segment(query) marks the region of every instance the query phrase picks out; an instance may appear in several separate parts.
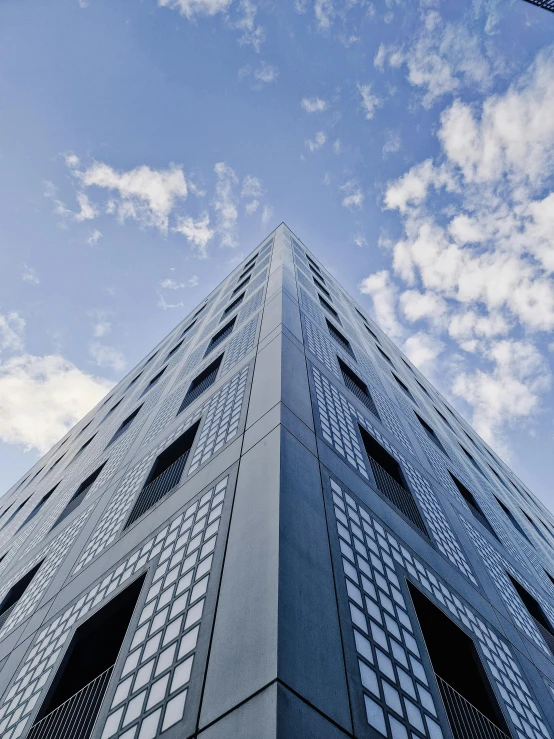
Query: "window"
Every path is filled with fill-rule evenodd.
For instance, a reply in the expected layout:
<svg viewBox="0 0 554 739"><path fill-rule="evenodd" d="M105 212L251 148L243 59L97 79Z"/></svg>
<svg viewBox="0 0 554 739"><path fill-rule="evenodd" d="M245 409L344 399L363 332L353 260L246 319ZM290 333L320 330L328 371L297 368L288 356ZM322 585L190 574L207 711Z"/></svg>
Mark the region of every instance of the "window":
<svg viewBox="0 0 554 739"><path fill-rule="evenodd" d="M377 488L392 504L426 536L428 536L424 522L418 507L405 481L400 465L363 427L359 426L361 437L366 451Z"/></svg>
<svg viewBox="0 0 554 739"><path fill-rule="evenodd" d="M354 353L349 342L346 338L330 321L326 319L326 321L329 333L335 342L346 352L355 359Z"/></svg>
<svg viewBox="0 0 554 739"><path fill-rule="evenodd" d="M30 498L32 496L28 496L15 510L9 517L2 525L1 528L5 528L15 517L18 513L26 504Z"/></svg>
<svg viewBox="0 0 554 739"><path fill-rule="evenodd" d="M554 630L541 606L538 602L510 573L506 573L511 582L544 639L552 654L554 654Z"/></svg>
<svg viewBox="0 0 554 739"><path fill-rule="evenodd" d="M144 363L143 368L147 365L157 356L158 352L159 351L155 351Z"/></svg>
<svg viewBox="0 0 554 739"><path fill-rule="evenodd" d="M328 312L340 323L340 320L338 314L330 304L323 298L321 294L318 293L319 300L324 309Z"/></svg>
<svg viewBox="0 0 554 739"><path fill-rule="evenodd" d="M223 355L222 354L203 370L197 377L193 379L179 409L178 413L181 413L184 409L190 405L212 385L215 383L218 371L222 361Z"/></svg>
<svg viewBox="0 0 554 739"><path fill-rule="evenodd" d="M151 389L159 380L166 370L167 367L163 367L161 371L156 374L150 381L143 391L142 395L144 395L151 390Z"/></svg>
<svg viewBox="0 0 554 739"><path fill-rule="evenodd" d="M194 320L182 331L181 336L183 337L193 328L196 322L196 320Z"/></svg>
<svg viewBox="0 0 554 739"><path fill-rule="evenodd" d="M246 279L242 280L238 286L232 291L232 295L234 295L241 291L248 283L250 279L250 274Z"/></svg>
<svg viewBox="0 0 554 739"><path fill-rule="evenodd" d="M93 434L80 448L75 455L74 459L78 456L83 452L85 448L89 446L95 437L96 434Z"/></svg>
<svg viewBox="0 0 554 739"><path fill-rule="evenodd" d="M531 544L532 544L524 530L513 514L503 502L494 495L496 501L500 506L508 518L515 529Z"/></svg>
<svg viewBox="0 0 554 739"><path fill-rule="evenodd" d="M377 348L380 353L387 362L392 366L394 366L392 361L390 358L382 348L378 345L377 344Z"/></svg>
<svg viewBox="0 0 554 739"><path fill-rule="evenodd" d="M128 385L125 392L131 388L137 381L141 376L142 374L142 370L136 377L131 380L131 381Z"/></svg>
<svg viewBox="0 0 554 739"><path fill-rule="evenodd" d="M330 293L329 293L323 285L319 282L315 276L314 275L313 281L316 286L327 298L331 299Z"/></svg>
<svg viewBox="0 0 554 739"><path fill-rule="evenodd" d="M543 532L542 531L534 520L523 510L521 510L521 511L530 524L541 538L548 544L550 545L550 543Z"/></svg>
<svg viewBox="0 0 554 739"><path fill-rule="evenodd" d="M208 302L207 300L196 312L193 316L193 321L204 311L207 306Z"/></svg>
<svg viewBox="0 0 554 739"><path fill-rule="evenodd" d="M491 739L508 739L509 731L476 649L473 639L411 583L407 583L416 614L455 739L483 739L487 737Z"/></svg>
<svg viewBox="0 0 554 739"><path fill-rule="evenodd" d="M211 351L228 337L232 333L236 320L236 315L224 326L215 334L212 337L205 352L204 357L211 353Z"/></svg>
<svg viewBox="0 0 554 739"><path fill-rule="evenodd" d="M184 339L181 339L171 350L167 355L164 361L166 361L170 359L179 349L182 346Z"/></svg>
<svg viewBox="0 0 554 739"><path fill-rule="evenodd" d="M495 532L472 493L449 471L449 474L461 495L466 502L471 512L476 519L498 540L498 537Z"/></svg>
<svg viewBox="0 0 554 739"><path fill-rule="evenodd" d="M105 464L105 462L91 474L81 483L72 497L54 524L52 530L74 510L79 507L79 506L100 474Z"/></svg>
<svg viewBox="0 0 554 739"><path fill-rule="evenodd" d="M4 624L16 605L23 595L40 568L42 562L37 564L9 589L0 606L0 629Z"/></svg>
<svg viewBox="0 0 554 739"><path fill-rule="evenodd" d="M321 274L321 270L319 266L314 262L308 254L306 254L306 258L309 266L312 270L320 274Z"/></svg>
<svg viewBox="0 0 554 739"><path fill-rule="evenodd" d="M105 417L106 418L111 415L114 410L121 404L124 398L122 397L121 399L112 406L108 412Z"/></svg>
<svg viewBox="0 0 554 739"><path fill-rule="evenodd" d="M373 337L376 342L378 342L378 338L376 334L374 332L368 325L364 323L364 325L369 334Z"/></svg>
<svg viewBox="0 0 554 739"><path fill-rule="evenodd" d="M345 385L371 412L374 415L379 418L378 412L372 397L366 385L341 359L337 355L337 357Z"/></svg>
<svg viewBox="0 0 554 739"><path fill-rule="evenodd" d="M49 473L51 471L56 467L63 458L65 455L65 453L64 453L51 465L47 472Z"/></svg>
<svg viewBox="0 0 554 739"><path fill-rule="evenodd" d="M107 446L109 446L113 443L126 432L132 423L139 413L142 407L142 404L132 412L122 423L117 430L114 435L109 442Z"/></svg>
<svg viewBox="0 0 554 739"><path fill-rule="evenodd" d="M87 739L91 736L111 675L139 597L144 580L144 575L131 584L78 627L74 635L28 735L29 739L43 739L47 737L64 737L74 739Z"/></svg>
<svg viewBox="0 0 554 739"><path fill-rule="evenodd" d="M445 450L440 440L433 429L420 415L416 413L416 417L423 428L428 437L442 452L446 454Z"/></svg>
<svg viewBox="0 0 554 739"><path fill-rule="evenodd" d="M435 411L449 429L452 430L452 428L450 424L447 420L445 416L435 407Z"/></svg>
<svg viewBox="0 0 554 739"><path fill-rule="evenodd" d="M258 253L257 253L249 259L245 264L243 268L243 271L247 269L249 269L254 266L255 263L258 256Z"/></svg>
<svg viewBox="0 0 554 739"><path fill-rule="evenodd" d="M244 269L242 273L237 280L242 281L254 268L256 263L252 263L252 264Z"/></svg>
<svg viewBox="0 0 554 739"><path fill-rule="evenodd" d="M126 529L164 497L179 484L200 423L199 420L180 436L156 458L144 485L135 503L128 519L124 527Z"/></svg>
<svg viewBox="0 0 554 739"><path fill-rule="evenodd" d="M426 395L429 397L431 397L428 391L418 379L415 380L417 384L424 393Z"/></svg>
<svg viewBox="0 0 554 739"><path fill-rule="evenodd" d="M38 503L27 516L23 522L20 525L17 531L21 530L40 510L47 501L52 495L55 491L59 484L58 482L51 490L42 497Z"/></svg>
<svg viewBox="0 0 554 739"><path fill-rule="evenodd" d="M401 379L394 373L392 373L393 377L398 385L402 390L412 401L416 402L412 394L409 389Z"/></svg>
<svg viewBox="0 0 554 739"><path fill-rule="evenodd" d="M224 310L222 318L227 316L228 315L233 311L242 303L243 299L244 299L245 293L243 293L239 296Z"/></svg>
<svg viewBox="0 0 554 739"><path fill-rule="evenodd" d="M484 474L476 461L469 451L462 445L460 443L460 447L466 456L475 468L480 474L484 476Z"/></svg>

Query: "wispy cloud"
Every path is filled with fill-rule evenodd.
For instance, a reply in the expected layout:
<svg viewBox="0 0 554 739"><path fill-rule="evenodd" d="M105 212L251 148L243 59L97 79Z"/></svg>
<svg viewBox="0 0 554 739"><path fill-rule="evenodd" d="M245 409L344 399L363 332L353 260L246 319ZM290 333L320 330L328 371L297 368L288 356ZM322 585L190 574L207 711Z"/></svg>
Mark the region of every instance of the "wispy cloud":
<svg viewBox="0 0 554 739"><path fill-rule="evenodd" d="M40 284L40 278L37 272L34 268L27 266L29 265L23 264L24 270L22 276L23 281L29 284L36 285Z"/></svg>
<svg viewBox="0 0 554 739"><path fill-rule="evenodd" d="M318 131L311 140L306 140L305 144L308 149L312 152L316 151L324 146L327 140L326 134L322 131Z"/></svg>
<svg viewBox="0 0 554 739"><path fill-rule="evenodd" d="M304 97L301 101L301 106L306 112L311 114L324 112L328 107L327 101L321 98L317 97Z"/></svg>
<svg viewBox="0 0 554 739"><path fill-rule="evenodd" d="M365 198L361 189L355 180L349 180L341 186L339 189L342 194L342 205L350 210L358 209L362 207Z"/></svg>
<svg viewBox="0 0 554 739"><path fill-rule="evenodd" d="M365 84L357 84L357 90L361 97L361 105L366 119L370 120L374 117L375 111L381 104L380 98L372 93L372 86L370 82Z"/></svg>

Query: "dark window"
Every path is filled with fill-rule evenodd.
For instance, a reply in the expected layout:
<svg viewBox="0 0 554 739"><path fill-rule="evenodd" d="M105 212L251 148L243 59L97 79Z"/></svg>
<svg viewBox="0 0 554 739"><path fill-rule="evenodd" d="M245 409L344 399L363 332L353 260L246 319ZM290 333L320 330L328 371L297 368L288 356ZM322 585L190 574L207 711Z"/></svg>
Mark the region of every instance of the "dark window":
<svg viewBox="0 0 554 739"><path fill-rule="evenodd" d="M526 518L530 524L541 538L548 544L550 545L550 543L543 532L542 531L537 524L525 511L521 509L521 511Z"/></svg>
<svg viewBox="0 0 554 739"><path fill-rule="evenodd" d="M243 289L248 283L250 279L250 274L246 279L242 280L238 286L232 291L232 295L235 295Z"/></svg>
<svg viewBox="0 0 554 739"><path fill-rule="evenodd" d="M247 261L243 267L243 271L247 269L249 269L254 266L255 263L258 256L258 253L257 253Z"/></svg>
<svg viewBox="0 0 554 739"><path fill-rule="evenodd" d="M27 516L21 524L18 529L18 531L22 529L40 510L47 501L52 495L55 491L59 484L58 483L46 494L42 497L38 503Z"/></svg>
<svg viewBox="0 0 554 739"><path fill-rule="evenodd" d="M319 300L324 309L327 310L339 323L340 321L338 314L330 304L323 298L321 294L318 293Z"/></svg>
<svg viewBox="0 0 554 739"><path fill-rule="evenodd" d="M196 322L196 320L194 320L182 331L181 336L183 337L193 328Z"/></svg>
<svg viewBox="0 0 554 739"><path fill-rule="evenodd" d="M193 316L193 320L194 320L204 311L207 306L208 302L206 301L196 312Z"/></svg>
<svg viewBox="0 0 554 739"><path fill-rule="evenodd" d="M450 472L449 473L458 490L468 505L469 509L477 520L497 539L499 539L495 532L472 493Z"/></svg>
<svg viewBox="0 0 554 739"><path fill-rule="evenodd" d="M159 380L166 370L167 367L163 367L161 371L156 374L150 381L143 391L142 395L146 394Z"/></svg>
<svg viewBox="0 0 554 739"><path fill-rule="evenodd" d="M130 515L124 527L127 528L157 503L179 484L199 426L200 421L198 421L180 436L166 449L158 456L134 505Z"/></svg>
<svg viewBox="0 0 554 739"><path fill-rule="evenodd" d="M554 654L554 630L541 606L531 594L514 578L508 573L506 573L515 589L520 597L527 610L533 619L551 652Z"/></svg>
<svg viewBox="0 0 554 739"><path fill-rule="evenodd" d="M531 544L532 544L524 530L513 514L501 500L494 496L497 502L500 506L516 530Z"/></svg>
<svg viewBox="0 0 554 739"><path fill-rule="evenodd" d="M142 374L142 370L136 377L132 379L130 383L128 385L125 392L134 385L141 376Z"/></svg>
<svg viewBox="0 0 554 739"><path fill-rule="evenodd" d="M167 355L164 361L166 361L174 355L179 349L182 346L184 339L183 339L175 345Z"/></svg>
<svg viewBox="0 0 554 739"><path fill-rule="evenodd" d="M317 280L315 276L314 275L313 281L316 286L327 298L331 299L331 295L330 294L322 284Z"/></svg>
<svg viewBox="0 0 554 739"><path fill-rule="evenodd" d="M435 407L435 410L437 414L442 420L449 429L452 430L452 428L450 424L444 415Z"/></svg>
<svg viewBox="0 0 554 739"><path fill-rule="evenodd" d="M205 357L212 352L215 347L216 347L228 337L232 333L236 320L236 316L235 316L215 334L212 337L208 345L204 355Z"/></svg>
<svg viewBox="0 0 554 739"><path fill-rule="evenodd" d="M380 417L372 397L366 385L361 378L358 377L348 365L343 362L339 357L337 357L345 385L378 419Z"/></svg>
<svg viewBox="0 0 554 739"><path fill-rule="evenodd" d="M468 635L438 607L433 604L418 588L408 582L411 597L434 672L436 677L453 733L455 739L507 739L508 728L484 669L472 638Z"/></svg>
<svg viewBox="0 0 554 739"><path fill-rule="evenodd" d="M440 440L436 434L433 428L421 417L416 413L415 415L429 438L442 452L446 454L445 450Z"/></svg>
<svg viewBox="0 0 554 739"><path fill-rule="evenodd" d="M52 471L59 463L63 458L65 455L66 454L62 454L50 467L48 470L48 472Z"/></svg>
<svg viewBox="0 0 554 739"><path fill-rule="evenodd" d="M37 564L9 589L6 595L0 605L0 628L3 626L16 605L23 595L41 566L42 562Z"/></svg>
<svg viewBox="0 0 554 739"><path fill-rule="evenodd" d="M43 739L50 737L85 739L90 737L106 691L115 663L137 603L144 580L143 575L127 587L77 628L55 677L28 735L29 739Z"/></svg>
<svg viewBox="0 0 554 739"><path fill-rule="evenodd" d="M378 345L377 344L377 348L380 353L388 363L392 366L394 366L392 361L390 358L382 348Z"/></svg>
<svg viewBox="0 0 554 739"><path fill-rule="evenodd" d="M355 307L355 309L359 316L363 321L367 328L366 322L366 318L359 309Z"/></svg>
<svg viewBox="0 0 554 739"><path fill-rule="evenodd" d="M378 341L378 337L377 336L374 332L368 325L364 323L364 325L369 334L373 337L376 342Z"/></svg>
<svg viewBox="0 0 554 739"><path fill-rule="evenodd" d="M184 409L190 405L212 385L215 383L217 375L223 356L222 354L203 370L197 377L193 379L179 409L178 413L181 413Z"/></svg>
<svg viewBox="0 0 554 739"><path fill-rule="evenodd" d="M77 452L74 458L78 456L83 452L85 448L89 446L95 437L96 434L95 434L89 438L80 448Z"/></svg>
<svg viewBox="0 0 554 739"><path fill-rule="evenodd" d="M416 503L405 481L400 465L363 427L359 426L360 432L377 488L383 495L411 521L424 535L428 536L423 519Z"/></svg>
<svg viewBox="0 0 554 739"><path fill-rule="evenodd" d="M142 407L142 404L132 412L122 423L117 430L114 435L111 439L107 446L111 445L113 443L126 432L132 423L139 413Z"/></svg>
<svg viewBox="0 0 554 739"><path fill-rule="evenodd" d="M469 451L463 446L460 444L461 449L472 464L479 473L484 476L484 474L476 461Z"/></svg>
<svg viewBox="0 0 554 739"><path fill-rule="evenodd" d="M52 528L54 528L74 510L79 506L100 474L105 464L105 462L91 474L81 483L72 497L54 524Z"/></svg>
<svg viewBox="0 0 554 739"><path fill-rule="evenodd" d="M157 350L156 352L149 357L144 363L143 368L147 365L157 356L158 352Z"/></svg>
<svg viewBox="0 0 554 739"><path fill-rule="evenodd" d="M355 356L353 351L349 342L346 338L331 322L326 319L326 321L329 333L336 343L338 343L341 348L354 358Z"/></svg>
<svg viewBox="0 0 554 739"><path fill-rule="evenodd" d="M415 381L423 392L429 397L431 397L428 391L423 385L423 384L416 379Z"/></svg>
<svg viewBox="0 0 554 739"><path fill-rule="evenodd" d="M242 273L237 280L241 281L254 269L255 265L255 263L253 263L249 266L244 268L243 272Z"/></svg>
<svg viewBox="0 0 554 739"><path fill-rule="evenodd" d="M124 398L122 397L119 401L112 406L108 412L105 417L106 418L110 415L111 415L114 410L121 404Z"/></svg>
<svg viewBox="0 0 554 739"><path fill-rule="evenodd" d="M78 431L77 437L81 435L91 424L94 419L92 419L84 425L79 432Z"/></svg>
<svg viewBox="0 0 554 739"><path fill-rule="evenodd" d="M239 306L242 302L244 298L245 293L243 293L239 296L224 310L222 318L228 315Z"/></svg>
<svg viewBox="0 0 554 739"><path fill-rule="evenodd" d="M314 262L313 262L311 258L306 254L306 258L309 266L310 268L318 273L321 273L320 267Z"/></svg>
<svg viewBox="0 0 554 739"><path fill-rule="evenodd" d="M545 573L551 582L554 587L554 576L549 573L549 572L545 570Z"/></svg>
<svg viewBox="0 0 554 739"><path fill-rule="evenodd" d="M1 528L5 528L15 517L18 513L26 504L30 499L31 496L29 496L21 503L9 517L2 525Z"/></svg>
<svg viewBox="0 0 554 739"><path fill-rule="evenodd" d="M412 394L409 389L401 379L394 373L392 373L393 377L398 385L402 390L412 401L416 402Z"/></svg>

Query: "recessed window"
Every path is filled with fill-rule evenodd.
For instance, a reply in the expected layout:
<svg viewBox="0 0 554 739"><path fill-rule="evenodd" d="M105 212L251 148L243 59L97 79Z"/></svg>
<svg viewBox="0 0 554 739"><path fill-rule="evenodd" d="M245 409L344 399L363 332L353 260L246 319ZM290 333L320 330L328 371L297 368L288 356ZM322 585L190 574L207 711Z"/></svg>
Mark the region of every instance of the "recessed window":
<svg viewBox="0 0 554 739"><path fill-rule="evenodd" d="M215 334L212 337L205 352L204 356L206 356L212 352L214 348L223 342L233 331L236 320L236 315L224 326Z"/></svg>
<svg viewBox="0 0 554 739"><path fill-rule="evenodd" d="M442 452L446 454L441 442L434 430L420 415L416 413L416 416L418 420L428 437Z"/></svg>
<svg viewBox="0 0 554 739"><path fill-rule="evenodd" d="M193 316L193 321L204 311L208 304L207 300L196 312Z"/></svg>
<svg viewBox="0 0 554 739"><path fill-rule="evenodd" d="M143 368L147 365L157 356L158 352L159 351L155 351L144 363Z"/></svg>
<svg viewBox="0 0 554 739"><path fill-rule="evenodd" d="M329 333L335 342L346 352L352 357L355 358L355 356L349 341L346 338L330 321L326 319L326 323L328 328Z"/></svg>
<svg viewBox="0 0 554 739"><path fill-rule="evenodd" d="M143 395L150 391L154 385L156 385L159 380L165 372L167 368L167 366L165 366L152 378L145 388L142 394Z"/></svg>
<svg viewBox="0 0 554 739"><path fill-rule="evenodd" d="M452 430L452 428L450 424L444 415L435 407L435 411L449 429Z"/></svg>
<svg viewBox="0 0 554 739"><path fill-rule="evenodd" d="M306 257L309 267L313 270L319 273L321 273L320 267L314 262L308 254L306 254Z"/></svg>
<svg viewBox="0 0 554 739"><path fill-rule="evenodd" d="M128 385L125 392L131 388L138 380L141 376L142 374L142 370L138 375L133 378Z"/></svg>
<svg viewBox="0 0 554 739"><path fill-rule="evenodd" d="M455 477L450 471L449 473L459 492L467 504L471 512L476 519L498 540L498 537L473 495L465 486L462 482Z"/></svg>
<svg viewBox="0 0 554 739"><path fill-rule="evenodd" d="M52 464L48 470L48 472L51 472L59 463L63 458L65 455L65 453L64 453Z"/></svg>
<svg viewBox="0 0 554 739"><path fill-rule="evenodd" d="M374 331L366 324L364 322L364 325L369 334L371 335L376 342L378 342L378 338Z"/></svg>
<svg viewBox="0 0 554 739"><path fill-rule="evenodd" d="M532 543L525 532L521 525L510 510L501 500L494 495L495 499L506 515L515 529L531 544Z"/></svg>
<svg viewBox="0 0 554 739"><path fill-rule="evenodd" d="M315 284L319 291L325 295L328 299L332 299L330 294L320 281L314 276L313 280Z"/></svg>
<svg viewBox="0 0 554 739"><path fill-rule="evenodd" d="M171 357L175 355L175 354L183 344L184 339L183 339L177 343L171 350L167 355L164 361L168 361Z"/></svg>
<svg viewBox="0 0 554 739"><path fill-rule="evenodd" d="M111 415L116 408L121 404L124 398L122 397L119 401L114 404L107 413L105 417L106 418Z"/></svg>
<svg viewBox="0 0 554 739"><path fill-rule="evenodd" d="M26 504L30 499L33 496L28 496L12 513L9 517L2 525L0 528L5 528L15 517L19 512ZM7 508L6 511L8 510Z"/></svg>
<svg viewBox="0 0 554 739"><path fill-rule="evenodd" d="M332 306L325 299L322 295L318 293L319 300L324 309L328 312L340 323L340 320L338 314Z"/></svg>
<svg viewBox="0 0 554 739"><path fill-rule="evenodd" d="M181 336L183 337L193 328L196 323L196 320L194 320L182 331Z"/></svg>
<svg viewBox="0 0 554 739"><path fill-rule="evenodd" d="M485 476L479 465L471 454L463 445L459 444L460 447L466 456L474 467L481 475Z"/></svg>
<svg viewBox="0 0 554 739"><path fill-rule="evenodd" d="M554 654L554 630L542 607L539 603L510 573L506 573L512 584L539 630L551 652Z"/></svg>
<svg viewBox="0 0 554 739"><path fill-rule="evenodd" d="M181 413L184 409L190 405L212 385L215 383L218 371L222 361L223 355L222 354L193 379L179 409L178 413Z"/></svg>
<svg viewBox="0 0 554 739"><path fill-rule="evenodd" d="M4 625L15 607L29 586L40 568L42 561L41 561L25 574L21 579L11 586L0 605L0 628Z"/></svg>
<svg viewBox="0 0 554 739"><path fill-rule="evenodd" d="M550 545L550 543L542 531L534 520L521 508L521 511L530 524L536 532L546 543Z"/></svg>
<svg viewBox="0 0 554 739"><path fill-rule="evenodd" d="M409 389L401 379L394 373L392 373L393 377L398 385L401 389L412 401L416 402L415 399Z"/></svg>
<svg viewBox="0 0 554 739"><path fill-rule="evenodd" d="M492 689L472 638L464 631L416 587L409 581L408 586L414 607L453 733L455 739L495 739L508 738L510 734L494 693Z"/></svg>
<svg viewBox="0 0 554 739"><path fill-rule="evenodd" d="M379 419L379 415L376 406L366 384L356 374L350 367L337 356L337 358L342 374L345 385L356 397L359 400Z"/></svg>
<svg viewBox="0 0 554 739"><path fill-rule="evenodd" d="M257 259L258 255L258 253L257 253L251 257L245 264L243 267L243 271L252 267L253 267Z"/></svg>
<svg viewBox="0 0 554 739"><path fill-rule="evenodd" d="M85 739L91 736L111 675L137 603L144 580L144 575L131 584L78 627L66 651L60 666L29 733L29 739L44 739L51 737Z"/></svg>
<svg viewBox="0 0 554 739"><path fill-rule="evenodd" d="M241 274L237 280L242 281L248 274L252 272L255 266L255 263L253 263L249 266L244 268L243 272Z"/></svg>
<svg viewBox="0 0 554 739"><path fill-rule="evenodd" d="M428 391L424 386L419 380L415 379L415 380L417 384L424 393L426 395L429 397L431 397Z"/></svg>
<svg viewBox="0 0 554 739"><path fill-rule="evenodd" d="M236 298L228 307L224 310L222 318L227 316L228 315L237 308L242 302L244 298L245 294L244 292Z"/></svg>
<svg viewBox="0 0 554 739"><path fill-rule="evenodd" d="M54 524L52 528L54 528L74 510L79 507L79 506L84 499L99 476L105 464L105 462L86 478L79 486Z"/></svg>
<svg viewBox="0 0 554 739"><path fill-rule="evenodd" d="M232 295L235 295L243 289L248 283L250 279L250 274L246 279L242 280L238 286L232 291Z"/></svg>
<svg viewBox="0 0 554 739"><path fill-rule="evenodd" d="M361 426L359 426L360 432L377 488L392 504L426 536L428 536L426 527L418 507L404 478L400 465L382 445Z"/></svg>
<svg viewBox="0 0 554 739"><path fill-rule="evenodd" d="M75 455L74 459L82 453L91 443L94 439L96 435L97 434L93 434L80 448Z"/></svg>
<svg viewBox="0 0 554 739"><path fill-rule="evenodd" d="M31 511L20 525L17 531L21 530L30 520L34 518L55 491L59 484L58 483L47 493L41 498L37 504Z"/></svg>
<svg viewBox="0 0 554 739"><path fill-rule="evenodd" d="M121 424L110 441L108 445L109 446L113 443L126 432L133 422L139 413L142 407L142 404L132 412Z"/></svg>
<svg viewBox="0 0 554 739"><path fill-rule="evenodd" d="M179 484L200 423L199 420L180 436L156 458L144 485L134 505L130 515L124 527L127 528L163 498Z"/></svg>
<svg viewBox="0 0 554 739"><path fill-rule="evenodd" d="M388 363L392 366L394 366L393 362L392 361L386 352L378 345L376 347L379 352Z"/></svg>

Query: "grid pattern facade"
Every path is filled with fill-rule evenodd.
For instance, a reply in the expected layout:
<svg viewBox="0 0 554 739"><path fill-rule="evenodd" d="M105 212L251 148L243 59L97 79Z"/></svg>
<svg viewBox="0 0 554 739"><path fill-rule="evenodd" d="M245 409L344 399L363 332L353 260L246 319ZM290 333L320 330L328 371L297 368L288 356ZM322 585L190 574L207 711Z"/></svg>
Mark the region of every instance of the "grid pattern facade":
<svg viewBox="0 0 554 739"><path fill-rule="evenodd" d="M227 739L240 734L288 739L460 739L450 724L412 590L416 588L473 641L484 675L504 720L510 739L554 739L554 518L400 351L283 223L263 242L19 482L0 499L0 738L26 739L67 663L68 647L77 631L139 578L142 588L114 664L105 672L107 685L86 739ZM189 428L196 433L175 485L139 518L131 515L158 458ZM478 502L481 518L477 519L452 476ZM67 507L86 480L101 469L84 495ZM398 495L385 492L387 473ZM210 381L200 384L207 367Z"/></svg>

